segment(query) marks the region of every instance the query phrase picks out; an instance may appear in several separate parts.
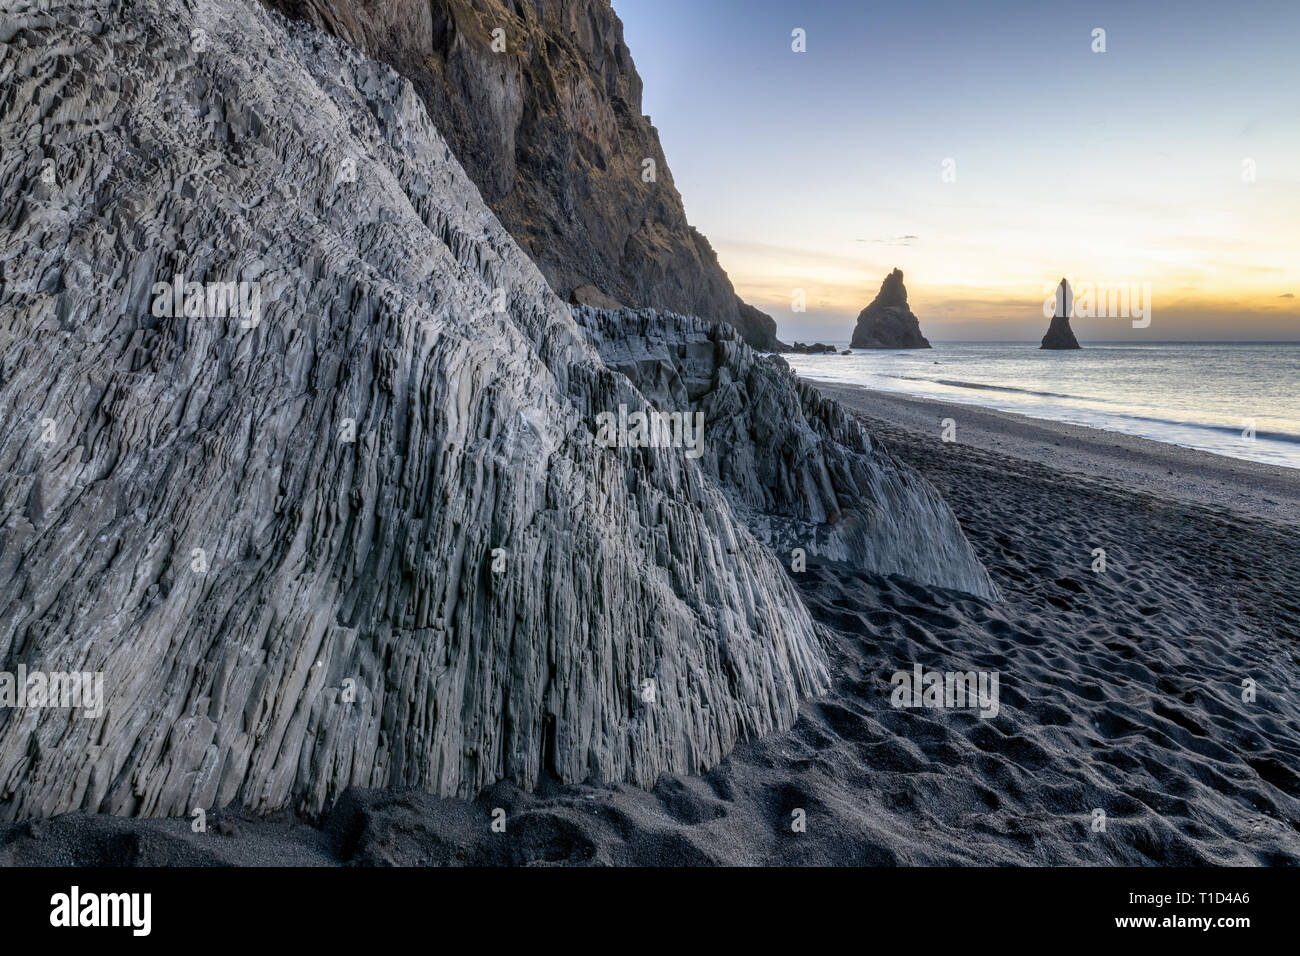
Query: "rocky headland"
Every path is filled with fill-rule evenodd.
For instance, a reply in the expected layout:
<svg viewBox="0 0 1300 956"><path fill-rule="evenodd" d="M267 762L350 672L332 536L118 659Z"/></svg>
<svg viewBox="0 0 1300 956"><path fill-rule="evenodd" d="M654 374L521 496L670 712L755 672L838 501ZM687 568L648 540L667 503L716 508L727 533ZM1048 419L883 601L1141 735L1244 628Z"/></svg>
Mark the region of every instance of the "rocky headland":
<svg viewBox="0 0 1300 956"><path fill-rule="evenodd" d="M738 299L708 240L690 225L654 126L642 112L642 83L623 37L623 26L607 0L538 0L528 3L482 0L264 0L268 5L336 36L409 79L449 147L494 213L565 301L605 308L652 307L729 323L756 349L779 349L773 318Z"/></svg>

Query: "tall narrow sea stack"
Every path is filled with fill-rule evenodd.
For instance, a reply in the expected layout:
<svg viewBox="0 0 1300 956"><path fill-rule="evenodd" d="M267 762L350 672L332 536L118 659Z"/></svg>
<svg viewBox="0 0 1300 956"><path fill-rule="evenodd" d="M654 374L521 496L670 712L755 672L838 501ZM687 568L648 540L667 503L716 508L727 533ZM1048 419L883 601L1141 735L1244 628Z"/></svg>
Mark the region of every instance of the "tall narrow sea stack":
<svg viewBox="0 0 1300 956"><path fill-rule="evenodd" d="M1051 350L1072 350L1081 348L1069 324L1069 318L1072 311L1073 301L1072 291L1066 279L1062 278L1056 290L1054 315L1048 330L1041 342L1040 349Z"/></svg>
<svg viewBox="0 0 1300 956"><path fill-rule="evenodd" d="M918 319L909 309L902 271L896 268L884 280L875 299L859 314L851 342L852 348L875 349L922 349L931 347L929 342L921 333Z"/></svg>

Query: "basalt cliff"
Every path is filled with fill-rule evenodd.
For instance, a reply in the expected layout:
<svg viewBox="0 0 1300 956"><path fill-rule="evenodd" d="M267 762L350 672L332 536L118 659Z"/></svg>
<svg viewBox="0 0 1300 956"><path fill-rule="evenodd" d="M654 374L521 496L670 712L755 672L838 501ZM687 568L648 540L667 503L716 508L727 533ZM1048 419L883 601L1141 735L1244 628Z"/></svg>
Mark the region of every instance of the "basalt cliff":
<svg viewBox="0 0 1300 956"><path fill-rule="evenodd" d="M201 807L322 810L349 787L405 786L465 797L500 779L531 789L542 777L651 784L662 771L695 772L716 763L741 739L790 726L801 701L828 686L827 655L791 577L791 550L989 596L993 586L935 490L877 446L850 417L718 323L657 313L570 309L484 200L411 81L336 38L246 0L140 0L127 4L19 0L0 26L0 587L0 672L101 675L103 699L89 717L50 700L0 708L0 817L23 818L74 810L131 815L185 815ZM600 444L594 421L621 405L703 413L703 457L673 447Z"/></svg>
<svg viewBox="0 0 1300 956"><path fill-rule="evenodd" d="M771 351L780 347L773 318L739 300L707 239L690 226L654 127L642 111L642 87L618 18L607 0L265 0L269 5L330 32L410 79L449 146L488 204L554 288L566 301L604 307L653 307L728 322L754 347Z"/></svg>

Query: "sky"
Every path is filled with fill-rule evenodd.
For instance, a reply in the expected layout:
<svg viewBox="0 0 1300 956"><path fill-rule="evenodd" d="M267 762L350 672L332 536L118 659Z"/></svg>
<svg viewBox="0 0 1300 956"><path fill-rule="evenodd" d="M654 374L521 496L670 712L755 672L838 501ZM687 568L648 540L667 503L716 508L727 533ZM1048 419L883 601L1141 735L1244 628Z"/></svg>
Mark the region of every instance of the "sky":
<svg viewBox="0 0 1300 956"><path fill-rule="evenodd" d="M894 266L903 269L911 307L932 340L1037 340L1046 328L1042 303L1062 276L1102 291L1150 287L1150 323L1135 329L1141 317L1075 317L1078 337L1095 341L1300 340L1300 4L1297 0L1022 2L811 0L613 0L644 87L643 109L655 124L690 222L708 237L741 296L774 316L784 340L847 341L856 317ZM793 30L805 30L806 53L793 52ZM805 290L806 312L794 312L794 289ZM1094 52L1097 29L1104 30L1105 52Z"/></svg>

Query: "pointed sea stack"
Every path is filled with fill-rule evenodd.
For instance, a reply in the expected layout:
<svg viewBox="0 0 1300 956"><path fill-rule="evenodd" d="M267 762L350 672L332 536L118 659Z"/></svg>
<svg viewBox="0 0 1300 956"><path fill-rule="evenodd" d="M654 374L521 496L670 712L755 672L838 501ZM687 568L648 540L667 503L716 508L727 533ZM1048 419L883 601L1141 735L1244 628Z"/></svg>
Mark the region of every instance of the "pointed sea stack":
<svg viewBox="0 0 1300 956"><path fill-rule="evenodd" d="M1069 324L1069 318L1072 311L1073 296L1072 291L1066 279L1063 277L1056 291L1056 308L1048 330L1041 342L1040 349L1057 350L1069 350L1081 348Z"/></svg>
<svg viewBox="0 0 1300 956"><path fill-rule="evenodd" d="M859 314L851 342L852 348L875 349L912 349L931 348L930 343L921 333L918 319L909 309L901 270L895 268L884 280L876 298Z"/></svg>

